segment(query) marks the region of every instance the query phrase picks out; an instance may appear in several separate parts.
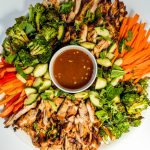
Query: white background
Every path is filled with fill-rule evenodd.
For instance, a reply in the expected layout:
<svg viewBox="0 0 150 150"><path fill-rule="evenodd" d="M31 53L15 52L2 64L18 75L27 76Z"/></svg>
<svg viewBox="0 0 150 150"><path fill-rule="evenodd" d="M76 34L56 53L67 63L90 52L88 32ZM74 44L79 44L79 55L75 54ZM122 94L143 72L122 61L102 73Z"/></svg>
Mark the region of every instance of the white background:
<svg viewBox="0 0 150 150"><path fill-rule="evenodd" d="M101 150L150 150L150 108L144 112L144 118L141 126L137 128L132 128L130 132L126 134L121 138L119 140L112 143L110 145L102 146ZM29 4L33 3L40 2L40 0L0 0L0 44L4 38L5 29L9 27L14 23L14 18L18 17L22 15L26 14ZM15 135L11 129L7 129L3 128L3 121L5 120L0 119L0 150L31 150L35 149L32 146L25 143L25 139L26 138L22 137L22 141ZM150 26L150 1L148 0L123 0L126 5L128 10L130 10L131 14L135 12L139 13L142 19L142 21L146 21Z"/></svg>

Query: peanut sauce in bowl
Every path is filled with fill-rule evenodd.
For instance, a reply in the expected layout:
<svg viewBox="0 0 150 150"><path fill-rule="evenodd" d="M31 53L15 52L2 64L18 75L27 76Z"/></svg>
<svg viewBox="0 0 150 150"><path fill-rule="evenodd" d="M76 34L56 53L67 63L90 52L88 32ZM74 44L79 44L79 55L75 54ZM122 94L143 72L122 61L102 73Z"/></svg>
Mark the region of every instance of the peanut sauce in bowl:
<svg viewBox="0 0 150 150"><path fill-rule="evenodd" d="M64 47L56 52L51 60L49 69L51 78L54 84L60 89L66 92L71 93L75 93L80 92L88 88L94 81L96 77L97 71L97 65L96 61L94 57L89 50L79 46L71 45L72 46L68 46Z"/></svg>

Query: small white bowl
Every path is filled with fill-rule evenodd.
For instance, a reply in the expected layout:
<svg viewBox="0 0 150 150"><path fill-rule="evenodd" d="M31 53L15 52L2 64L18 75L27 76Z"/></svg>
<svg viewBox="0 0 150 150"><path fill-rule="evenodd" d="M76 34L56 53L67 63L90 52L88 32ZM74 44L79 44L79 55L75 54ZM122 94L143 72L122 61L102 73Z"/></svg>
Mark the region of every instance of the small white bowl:
<svg viewBox="0 0 150 150"><path fill-rule="evenodd" d="M83 91L87 89L92 85L95 80L97 73L97 63L95 59L95 58L90 51L85 48L81 47L82 46L72 45L68 45L70 46L66 46L57 51L53 56L50 62L49 69L51 79L57 88L58 88L65 92L70 93L77 93ZM73 49L81 51L88 55L91 60L93 64L93 73L91 78L87 84L80 88L76 89L69 89L64 87L59 84L55 78L53 73L53 69L54 63L56 59L58 56L66 51L70 50Z"/></svg>

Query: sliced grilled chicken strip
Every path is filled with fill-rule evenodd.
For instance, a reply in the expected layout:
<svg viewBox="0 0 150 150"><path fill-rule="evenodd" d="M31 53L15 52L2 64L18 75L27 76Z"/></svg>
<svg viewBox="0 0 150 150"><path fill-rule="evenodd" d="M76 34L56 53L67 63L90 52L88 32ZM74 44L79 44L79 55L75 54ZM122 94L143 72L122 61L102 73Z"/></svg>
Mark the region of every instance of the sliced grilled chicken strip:
<svg viewBox="0 0 150 150"><path fill-rule="evenodd" d="M53 145L46 150L62 150L62 147L64 146L60 145Z"/></svg>
<svg viewBox="0 0 150 150"><path fill-rule="evenodd" d="M80 42L85 42L87 37L88 32L88 28L86 24L83 24L81 27L80 38Z"/></svg>
<svg viewBox="0 0 150 150"><path fill-rule="evenodd" d="M90 12L94 14L98 6L98 3L101 1L99 0L94 0L94 3L90 11Z"/></svg>
<svg viewBox="0 0 150 150"><path fill-rule="evenodd" d="M64 100L63 98L59 98L57 97L53 99L53 100L56 105L58 109Z"/></svg>
<svg viewBox="0 0 150 150"><path fill-rule="evenodd" d="M37 103L34 103L28 106L26 106L22 109L16 114L10 118L4 123L5 125L5 127L7 127L13 124L14 122L15 121L20 118L20 117L26 113L30 110L36 107L37 105Z"/></svg>
<svg viewBox="0 0 150 150"><path fill-rule="evenodd" d="M49 120L48 120L51 116L53 111L51 106L49 102L49 101L44 100L46 101L44 101L45 105L44 112L43 111L44 115L43 120L43 124L48 127L49 126L50 126Z"/></svg>
<svg viewBox="0 0 150 150"><path fill-rule="evenodd" d="M68 111L69 106L71 106L71 101L67 99L63 102L63 103L59 110L57 114L57 116L60 121L64 121L67 114L67 109Z"/></svg>
<svg viewBox="0 0 150 150"><path fill-rule="evenodd" d="M95 46L94 50L94 54L97 56L99 56L99 53L104 49L108 48L110 44L110 42L108 41L102 40Z"/></svg>
<svg viewBox="0 0 150 150"><path fill-rule="evenodd" d="M36 116L38 112L37 109L32 109L34 110L30 110L26 115L21 117L17 123L18 126L22 128L26 126L28 126L32 125L35 120L36 120Z"/></svg>
<svg viewBox="0 0 150 150"><path fill-rule="evenodd" d="M89 0L89 2L85 4L83 1L83 7L80 13L76 18L77 20L82 22L85 15L87 11L90 7L92 7L94 0Z"/></svg>
<svg viewBox="0 0 150 150"><path fill-rule="evenodd" d="M78 108L78 107L73 104L73 106L70 106L67 112L67 117L74 116L76 115Z"/></svg>
<svg viewBox="0 0 150 150"><path fill-rule="evenodd" d="M65 150L76 150L77 148L76 149L76 144L72 142L76 141L75 140L71 138L68 138L66 135L65 142Z"/></svg>
<svg viewBox="0 0 150 150"><path fill-rule="evenodd" d="M82 101L79 106L79 114L81 118L82 118L84 123L86 123L90 121L89 118L89 116L87 108L84 102Z"/></svg>
<svg viewBox="0 0 150 150"><path fill-rule="evenodd" d="M75 10L74 11L75 15L77 15L80 9L81 4L82 0L76 0Z"/></svg>
<svg viewBox="0 0 150 150"><path fill-rule="evenodd" d="M91 30L93 31L88 32L87 37L87 41L91 42L96 43L97 39L97 32L95 30Z"/></svg>
<svg viewBox="0 0 150 150"><path fill-rule="evenodd" d="M74 20L75 17L78 13L80 9L81 3L82 0L76 0L75 5L74 11L71 11L68 17L67 22L68 23L69 23Z"/></svg>
<svg viewBox="0 0 150 150"><path fill-rule="evenodd" d="M90 120L93 124L95 120L94 108L90 102L89 100L86 104L86 105L89 115Z"/></svg>

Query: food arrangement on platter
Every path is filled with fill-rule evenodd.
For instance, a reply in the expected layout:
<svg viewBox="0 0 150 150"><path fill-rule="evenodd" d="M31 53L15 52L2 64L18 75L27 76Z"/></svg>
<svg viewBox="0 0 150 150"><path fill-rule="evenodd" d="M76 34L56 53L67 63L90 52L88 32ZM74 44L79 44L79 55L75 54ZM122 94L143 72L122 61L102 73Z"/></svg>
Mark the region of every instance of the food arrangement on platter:
<svg viewBox="0 0 150 150"><path fill-rule="evenodd" d="M7 127L12 126L16 129L20 128L30 136L34 145L42 150L59 150L63 149L80 150L97 150L102 143L108 144L112 141L119 139L122 135L130 130L130 127L139 127L143 118L141 112L149 107L150 102L147 96L148 76L150 72L150 44L148 40L150 34L150 30L145 29L146 23L139 22L139 15L127 16L126 8L123 2L116 0L112 3L111 0L70 0L62 2L55 0L44 0L41 4L37 3L35 6L29 5L28 15L16 18L16 23L11 27L7 29L6 34L7 35L2 44L3 48L3 52L0 64L0 91L1 97L0 104L3 108L0 117L5 119L4 125ZM56 87L50 76L49 68L49 64L54 54L64 47L69 45L77 45L88 49L95 58L97 63L97 76L93 84L86 90L76 93L68 93ZM76 57L68 53L64 58ZM74 74L80 75L79 70L74 70ZM71 72L64 71L71 76ZM70 78L65 78L66 83ZM73 62L70 59L68 65ZM82 67L88 70L84 64ZM90 72L85 71L85 75ZM78 84L74 80L73 84ZM73 52L81 53L74 50ZM68 64L62 61L66 65Z"/></svg>

